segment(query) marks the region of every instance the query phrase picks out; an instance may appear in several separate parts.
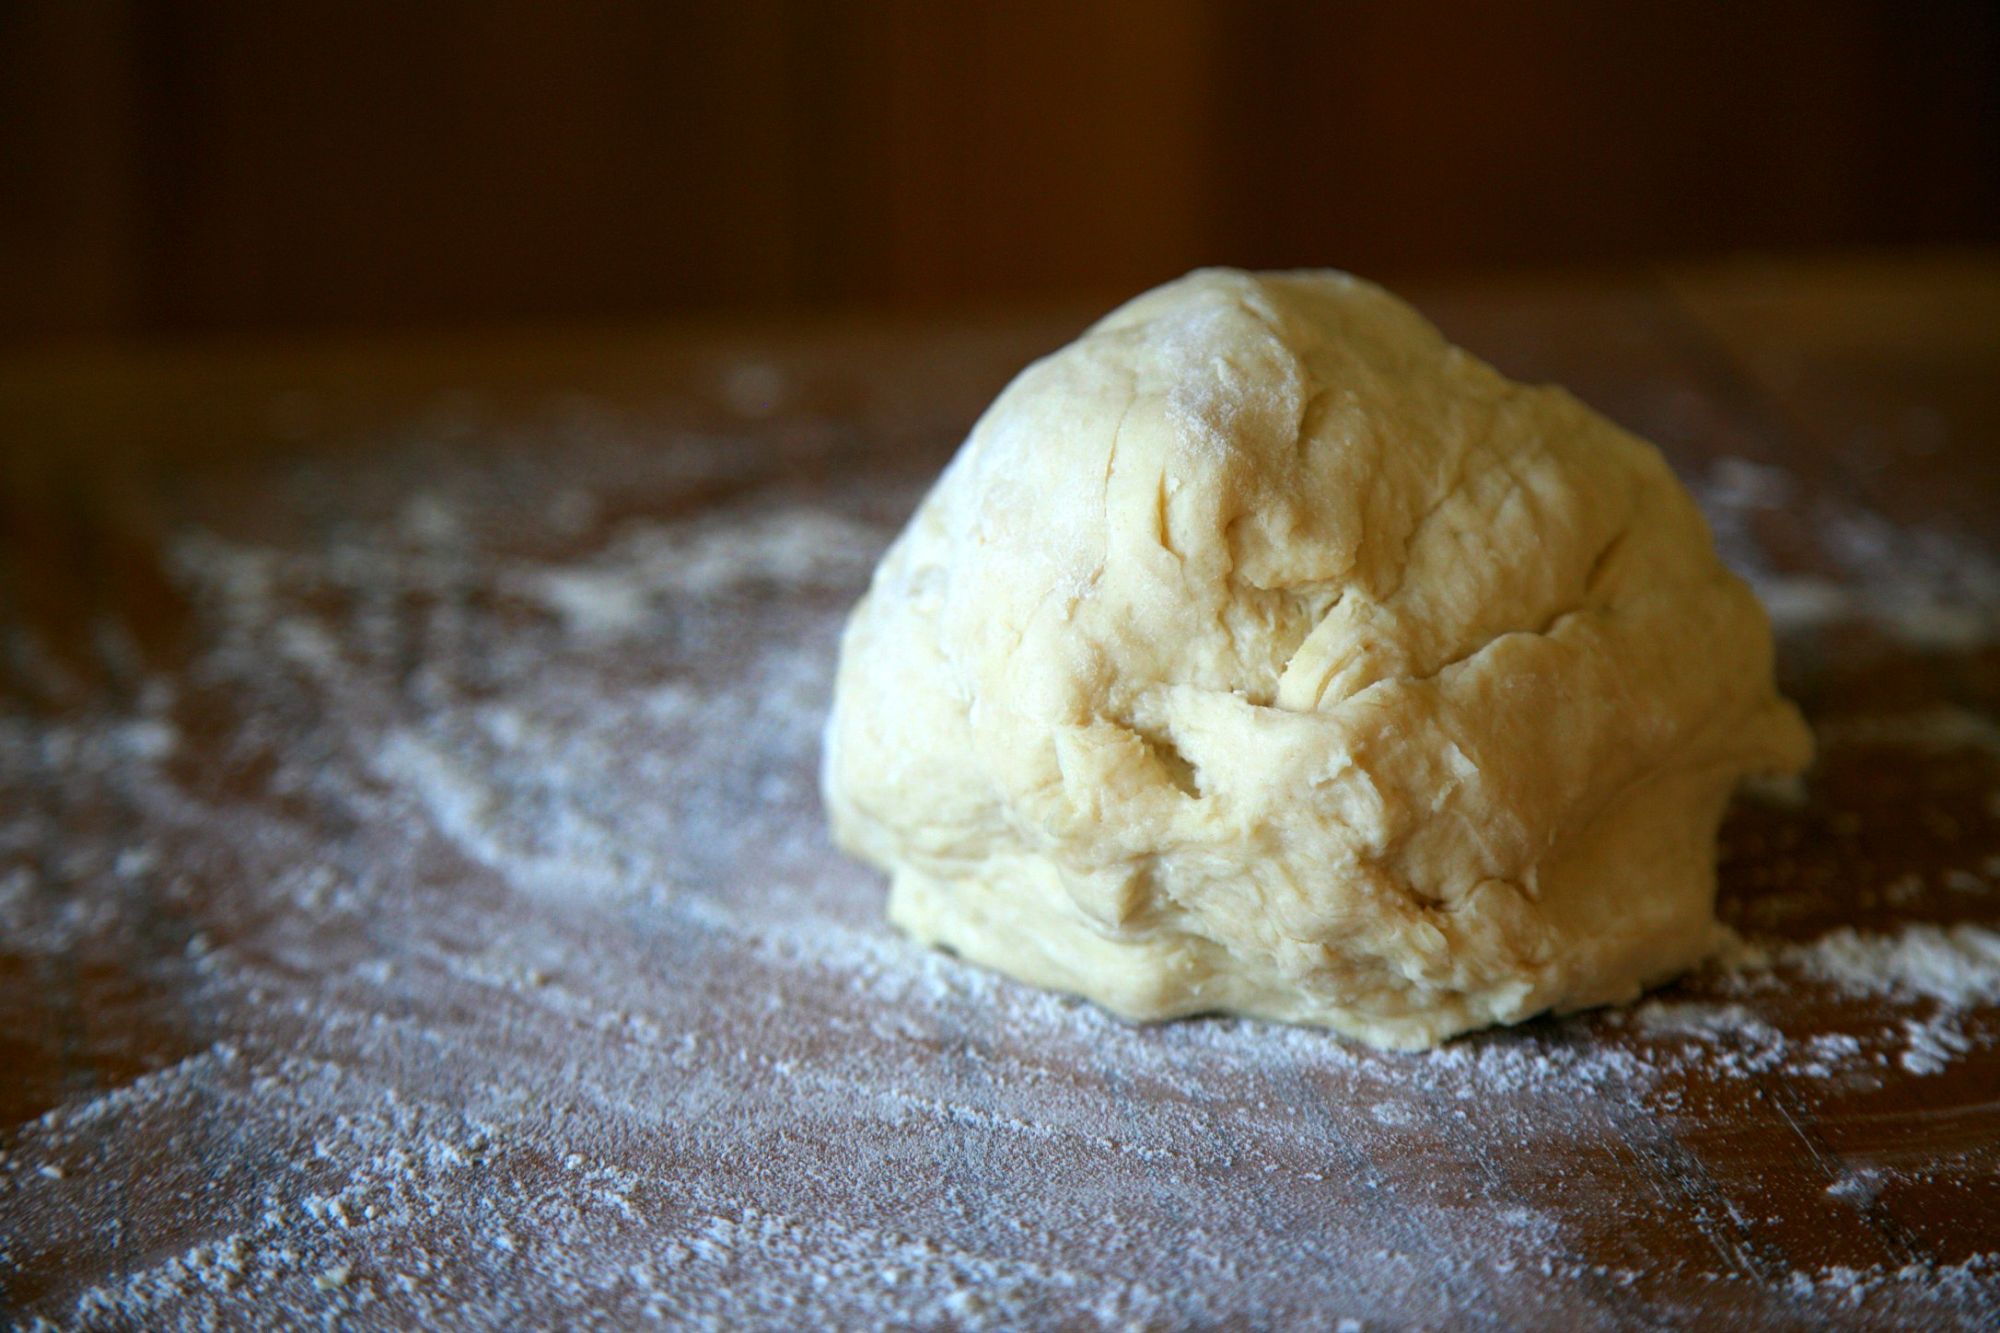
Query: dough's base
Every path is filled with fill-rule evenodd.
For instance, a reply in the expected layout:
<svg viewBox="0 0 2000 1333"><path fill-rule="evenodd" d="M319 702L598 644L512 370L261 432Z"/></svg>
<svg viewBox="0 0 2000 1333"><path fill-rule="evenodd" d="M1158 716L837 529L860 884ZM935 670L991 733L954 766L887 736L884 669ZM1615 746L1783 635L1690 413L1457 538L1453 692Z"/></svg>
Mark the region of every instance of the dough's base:
<svg viewBox="0 0 2000 1333"><path fill-rule="evenodd" d="M868 836L874 827L835 802L835 829L846 849L891 872L888 916L912 938L1029 984L1083 997L1126 1019L1144 1023L1221 1012L1322 1028L1382 1049L1423 1050L1475 1029L1631 1001L1719 953L1734 937L1714 919L1713 849L1734 765L1725 759L1710 767L1659 774L1620 793L1535 871L1539 886L1530 902L1512 885L1469 895L1451 911L1416 916L1411 927L1326 945L1285 941L1285 958L1244 956L1168 920L1121 930L1088 915L1051 861L1028 853L989 859L964 872L952 860L900 861ZM1410 943L1413 934L1434 937L1428 959ZM1271 869L1248 864L1245 876Z"/></svg>
<svg viewBox="0 0 2000 1333"><path fill-rule="evenodd" d="M1127 1020L1144 1023L1220 1013L1322 1028L1381 1049L1411 1051L1431 1048L1468 1031L1519 1022L1545 1012L1564 1013L1631 1001L1651 987L1666 983L1720 950L1731 938L1725 927L1697 926L1677 948L1656 939L1648 952L1654 969L1642 978L1602 984L1593 992L1564 995L1560 978L1547 974L1506 993L1431 996L1420 1007L1401 1015L1372 1014L1295 989L1261 986L1244 974L1228 953L1210 940L1180 932L1162 931L1138 938L1111 937L1080 916L1066 900L1048 902L1045 912L1030 904L1047 892L1023 892L1019 885L999 889L980 881L946 881L904 867L893 874L887 912L892 922L919 943L948 950L966 961L1032 985L1084 998Z"/></svg>

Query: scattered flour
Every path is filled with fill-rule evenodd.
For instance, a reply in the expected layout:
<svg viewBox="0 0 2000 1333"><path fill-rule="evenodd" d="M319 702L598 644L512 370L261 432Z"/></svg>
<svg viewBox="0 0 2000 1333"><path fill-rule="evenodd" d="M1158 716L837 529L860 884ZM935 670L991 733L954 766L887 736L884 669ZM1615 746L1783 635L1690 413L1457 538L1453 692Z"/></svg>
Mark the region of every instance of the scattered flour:
<svg viewBox="0 0 2000 1333"><path fill-rule="evenodd" d="M2000 641L2000 609L1900 596L1894 590L1877 594L1858 593L1850 585L1823 578L1766 575L1752 581L1775 626L1787 631L1851 624L1871 625L1900 643L1922 649L1964 650Z"/></svg>
<svg viewBox="0 0 2000 1333"><path fill-rule="evenodd" d="M1875 513L1823 499L1802 501L1799 484L1786 471L1740 458L1724 457L1694 487L1726 556L1748 576L1781 633L1811 632L1839 626L1864 626L1903 646L1925 651L1963 651L2000 643L2000 560L1989 547L1952 533L1899 527ZM1781 510L1807 515L1831 570L1821 575L1771 568L1751 527L1759 514Z"/></svg>
<svg viewBox="0 0 2000 1333"><path fill-rule="evenodd" d="M1850 928L1835 929L1810 944L1783 950L1778 956L1811 976L1854 994L1883 997L1922 997L1953 1008L2000 1000L2000 932L1974 923L1951 926L1915 925L1889 935L1867 935Z"/></svg>
<svg viewBox="0 0 2000 1333"><path fill-rule="evenodd" d="M1897 1065L1914 1076L1942 1074L1959 1058L1991 1044L1996 1034L1975 1035L1968 1027L1971 1011L2000 1001L2000 933L1983 925L1963 923L1946 928L1922 923L1888 934L1863 933L1850 927L1837 928L1809 942L1771 948L1742 947L1720 962L1721 983L1734 989L1768 993L1786 977L1812 979L1851 997L1905 1005L1929 1003L1923 1016L1898 1015L1867 1044L1850 1033L1819 1033L1804 1045L1766 1044L1768 1065L1802 1075L1831 1078L1864 1064L1872 1049L1894 1051ZM1756 1036L1755 1020L1731 1006L1695 1006L1706 1017L1684 1024L1682 1030L1699 1031L1704 1022L1732 1035ZM1641 1007L1640 1015L1665 1007L1656 1001Z"/></svg>
<svg viewBox="0 0 2000 1333"><path fill-rule="evenodd" d="M1974 749L2000 756L2000 723L1988 716L1958 707L1942 706L1909 712L1859 717L1843 717L1826 720L1816 727L1816 736L1822 748L1838 746L1866 746L1945 751L1959 749Z"/></svg>
<svg viewBox="0 0 2000 1333"><path fill-rule="evenodd" d="M1638 1007L1475 1036L1426 1055L1383 1055L1303 1030L1221 1019L1141 1029L909 946L879 921L880 885L826 845L814 791L818 738L841 615L935 458L891 483L877 466L806 500L725 442L671 446L578 411L560 450L440 452L422 439L243 479L275 519L252 532L189 520L166 562L189 612L185 657L153 648L144 689L51 724L0 714L0 925L12 958L55 979L81 960L118 979L95 997L105 1032L149 1035L67 1054L74 1077L31 1093L32 1117L0 1139L0 1288L13 1311L63 1327L289 1326L1171 1327L1607 1323L1643 1300L1668 1323L1703 1322L1702 1282L1752 1283L1798 1320L1987 1324L2000 1298L1992 1254L1774 1273L1760 1262L1759 1208L1853 1209L1898 1180L1908 1157L1829 1171L1809 1197L1701 1163L1674 1134L1720 1105L1754 1115L1772 1086L1808 1100L1992 1063L2000 949L1985 924L1854 929L1822 891L1815 936L1767 939ZM1934 707L1837 723L1826 764L1857 763L1858 748L1991 750L1990 718ZM1638 1160L1696 1240L1694 1258L1605 1240ZM1780 626L1876 616L1884 601L1841 585L1796 592ZM1781 502L1790 480L1746 465L1718 476L1737 509ZM789 387L750 368L724 391L749 416L778 408ZM1889 632L1947 648L1961 637L1891 620ZM1934 907L1937 876L1917 875L1905 907ZM1963 876L2000 850L1968 837ZM1810 793L1759 818L1811 818ZM730 498L680 504L697 480Z"/></svg>
<svg viewBox="0 0 2000 1333"><path fill-rule="evenodd" d="M601 556L581 567L516 571L505 580L561 617L570 632L587 640L612 639L641 629L653 611L668 609L675 598L702 597L761 584L779 584L794 592L817 587L848 587L864 579L882 548L878 532L815 508L783 508L720 524L690 526L689 531L652 524L634 526L613 539Z"/></svg>

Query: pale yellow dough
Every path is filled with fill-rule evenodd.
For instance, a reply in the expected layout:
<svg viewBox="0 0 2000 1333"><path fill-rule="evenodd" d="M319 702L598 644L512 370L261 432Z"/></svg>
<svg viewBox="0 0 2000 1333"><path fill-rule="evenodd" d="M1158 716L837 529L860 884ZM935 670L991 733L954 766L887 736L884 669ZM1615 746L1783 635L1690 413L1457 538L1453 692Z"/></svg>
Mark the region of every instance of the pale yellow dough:
<svg viewBox="0 0 2000 1333"><path fill-rule="evenodd" d="M914 937L1038 985L1076 993L1138 1020L1220 1010L1319 1025L1384 1047L1423 1047L1483 1025L1624 999L1693 965L1715 947L1713 848L1719 815L1740 777L1795 772L1809 760L1809 733L1772 684L1772 638L1759 603L1718 559L1697 509L1654 449L1560 391L1512 384L1381 289L1337 272L1258 274L1212 269L1144 294L1020 375L989 409L878 569L846 630L823 770L825 797L839 843L891 873L890 916Z"/></svg>

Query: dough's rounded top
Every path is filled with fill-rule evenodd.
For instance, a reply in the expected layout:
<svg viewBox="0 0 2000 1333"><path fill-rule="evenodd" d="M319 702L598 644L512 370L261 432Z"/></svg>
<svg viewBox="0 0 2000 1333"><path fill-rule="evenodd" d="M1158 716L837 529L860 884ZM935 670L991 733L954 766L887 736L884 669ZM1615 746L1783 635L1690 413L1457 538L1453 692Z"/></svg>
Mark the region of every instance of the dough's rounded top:
<svg viewBox="0 0 2000 1333"><path fill-rule="evenodd" d="M825 787L837 837L893 873L892 916L919 937L1141 1018L1221 1008L1314 1022L1387 1044L1421 1044L1479 1024L1612 999L1685 967L1714 945L1712 835L1726 794L1743 773L1796 770L1810 748L1802 723L1772 689L1770 631L1751 593L1717 560L1701 517L1656 451L1557 389L1521 387L1447 342L1412 309L1381 289L1341 273L1202 271L1137 298L1020 375L990 408L888 555L849 625L828 739Z"/></svg>

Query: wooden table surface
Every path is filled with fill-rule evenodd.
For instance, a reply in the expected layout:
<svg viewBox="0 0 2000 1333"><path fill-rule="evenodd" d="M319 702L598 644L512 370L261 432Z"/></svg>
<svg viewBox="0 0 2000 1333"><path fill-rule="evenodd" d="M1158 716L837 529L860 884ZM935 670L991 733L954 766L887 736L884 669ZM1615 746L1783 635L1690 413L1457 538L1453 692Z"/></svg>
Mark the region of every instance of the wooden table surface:
<svg viewBox="0 0 2000 1333"><path fill-rule="evenodd" d="M1989 1327L2000 1320L2000 255L1952 254L1464 282L1409 293L1453 336L1519 377L1558 381L1662 446L1775 612L1783 685L1814 722L1822 753L1805 787L1739 800L1723 835L1720 909L1759 949L1630 1008L1469 1037L1430 1055L1380 1055L1310 1031L1214 1019L1140 1030L909 946L880 923L881 884L829 848L813 786L837 625L879 552L982 405L1025 360L1073 334L1083 311L911 324L556 333L425 342L16 355L0 374L0 1318L84 1327L271 1326L1176 1327Z"/></svg>

